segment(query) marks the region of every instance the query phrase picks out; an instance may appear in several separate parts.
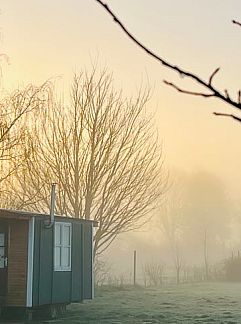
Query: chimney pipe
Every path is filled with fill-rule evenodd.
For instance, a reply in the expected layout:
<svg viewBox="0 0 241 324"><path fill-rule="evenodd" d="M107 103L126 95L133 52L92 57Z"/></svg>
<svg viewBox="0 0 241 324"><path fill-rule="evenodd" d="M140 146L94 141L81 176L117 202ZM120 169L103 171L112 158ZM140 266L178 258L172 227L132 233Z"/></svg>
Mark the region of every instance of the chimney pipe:
<svg viewBox="0 0 241 324"><path fill-rule="evenodd" d="M53 226L54 222L55 205L56 193L56 183L52 183L51 191L51 195L50 210L50 221L48 221L47 225L46 223L46 228L51 228Z"/></svg>

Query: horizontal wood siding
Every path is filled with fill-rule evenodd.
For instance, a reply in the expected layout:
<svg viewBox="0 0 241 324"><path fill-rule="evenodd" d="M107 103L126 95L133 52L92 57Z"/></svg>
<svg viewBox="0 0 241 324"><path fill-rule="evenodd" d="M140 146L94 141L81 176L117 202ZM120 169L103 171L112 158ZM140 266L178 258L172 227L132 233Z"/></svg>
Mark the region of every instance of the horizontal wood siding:
<svg viewBox="0 0 241 324"><path fill-rule="evenodd" d="M15 221L9 221L10 229L9 245L8 254L8 287L7 304L10 306L26 306L27 274L27 262L28 240L28 221Z"/></svg>

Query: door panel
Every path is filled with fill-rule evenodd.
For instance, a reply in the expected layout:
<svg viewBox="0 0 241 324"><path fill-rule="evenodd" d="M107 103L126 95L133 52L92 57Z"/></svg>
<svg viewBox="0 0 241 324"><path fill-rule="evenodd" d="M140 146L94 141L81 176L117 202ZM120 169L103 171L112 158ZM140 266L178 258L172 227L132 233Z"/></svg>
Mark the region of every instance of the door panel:
<svg viewBox="0 0 241 324"><path fill-rule="evenodd" d="M4 304L5 298L7 294L7 261L8 253L7 255L8 249L8 227L6 223L2 222L0 222L0 304Z"/></svg>

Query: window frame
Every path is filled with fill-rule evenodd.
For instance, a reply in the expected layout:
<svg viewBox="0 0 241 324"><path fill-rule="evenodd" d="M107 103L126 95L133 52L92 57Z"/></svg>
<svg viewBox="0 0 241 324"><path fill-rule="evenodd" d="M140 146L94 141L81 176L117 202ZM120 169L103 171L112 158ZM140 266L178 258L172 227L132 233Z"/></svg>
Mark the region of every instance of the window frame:
<svg viewBox="0 0 241 324"><path fill-rule="evenodd" d="M54 252L53 265L54 271L59 272L63 272L72 271L72 223L66 222L61 222L57 221L59 222L55 222L54 227ZM69 266L65 266L62 264L62 260L63 252L62 252L64 248L67 248L69 251ZM65 244L63 238L63 228L64 226L69 228L69 244ZM56 248L60 248L60 265L56 265ZM56 236L56 225L60 226L60 243L57 243Z"/></svg>

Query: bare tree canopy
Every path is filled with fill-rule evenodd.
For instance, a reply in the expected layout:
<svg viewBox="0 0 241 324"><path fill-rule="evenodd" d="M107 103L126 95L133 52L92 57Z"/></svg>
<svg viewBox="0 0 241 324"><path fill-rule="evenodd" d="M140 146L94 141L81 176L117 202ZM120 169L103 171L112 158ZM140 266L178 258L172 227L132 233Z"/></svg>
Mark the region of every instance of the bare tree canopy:
<svg viewBox="0 0 241 324"><path fill-rule="evenodd" d="M213 174L202 170L186 174L180 174L166 196L165 204L161 207L159 217L157 220L157 226L165 236L170 247L170 250L176 272L177 282L179 281L180 270L182 271L190 263L202 264L203 272L203 279L207 280L211 278L211 260L217 260L218 254L223 252L224 248L228 243L230 238L233 213L235 212L229 199L224 185L220 179Z"/></svg>
<svg viewBox="0 0 241 324"><path fill-rule="evenodd" d="M174 71L179 74L181 78L185 77L193 81L206 90L204 91L195 91L184 89L173 83L168 81L164 80L164 83L172 87L179 92L190 95L199 96L206 98L214 97L219 99L223 101L232 107L241 110L241 92L240 88L237 92L237 99L233 99L230 95L228 89L221 90L216 88L213 83L214 78L220 70L220 67L216 68L209 76L208 79L204 79L192 72L188 71L177 65L169 62L165 59L155 53L136 38L127 28L119 18L104 1L100 0L94 0L98 2L113 19L115 23L119 25L122 30L137 46L143 50L150 56L156 60L164 66ZM235 115L231 114L226 114L218 112L214 112L215 115L220 116L225 116L232 117L235 121L241 122L241 118ZM236 25L240 27L241 23L235 20L231 21Z"/></svg>
<svg viewBox="0 0 241 324"><path fill-rule="evenodd" d="M113 88L111 75L106 72L98 74L95 69L90 74L84 72L74 77L71 92L71 103L69 107L54 100L50 104L48 113L41 116L35 128L31 130L32 137L31 142L33 153L20 174L15 177L13 190L14 200L17 207L47 211L49 207L49 187L53 181L58 183L58 192L57 211L61 214L79 218L92 219L98 221L99 225L95 235L95 242L94 253L100 253L108 247L118 234L135 229L148 219L147 216L160 201L166 189L167 175L163 168L162 154L153 125L153 121L144 111L149 98L149 91L140 91L135 99L125 99L121 92L116 92Z"/></svg>
<svg viewBox="0 0 241 324"><path fill-rule="evenodd" d="M183 220L183 216L182 205L183 203L181 195L179 191L173 191L172 189L172 194L163 205L161 209L159 221L159 225L161 230L167 238L170 248L170 250L174 265L176 274L176 283L179 284L180 282L180 276L183 265L183 250L182 243L183 231L182 233L184 223Z"/></svg>
<svg viewBox="0 0 241 324"><path fill-rule="evenodd" d="M30 85L22 90L16 90L8 95L1 99L0 104L0 173L1 195L4 188L4 181L14 173L22 165L29 155L28 138L27 125L31 120L32 113L36 110L40 111L48 100L49 90L50 84L47 82L41 86L37 87Z"/></svg>

